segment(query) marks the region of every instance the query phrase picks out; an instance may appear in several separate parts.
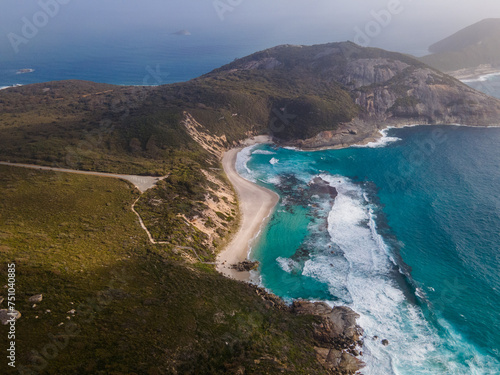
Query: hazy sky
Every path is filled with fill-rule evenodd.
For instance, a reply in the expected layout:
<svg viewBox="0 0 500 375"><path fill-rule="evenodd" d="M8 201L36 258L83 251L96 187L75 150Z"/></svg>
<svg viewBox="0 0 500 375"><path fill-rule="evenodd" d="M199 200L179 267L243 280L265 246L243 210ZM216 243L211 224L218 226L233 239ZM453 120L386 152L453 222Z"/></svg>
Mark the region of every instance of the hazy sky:
<svg viewBox="0 0 500 375"><path fill-rule="evenodd" d="M23 37L23 27L25 19L36 24L38 43L57 43L90 36L103 39L144 31L155 32L158 37L182 29L188 29L191 33L214 38L214 42L230 37L235 43L253 34L266 40L268 44L307 44L349 40L355 40L367 45L417 54L423 54L429 45L466 26L485 18L500 17L500 0L289 0L0 0L0 55L11 54L9 38L14 38L13 34ZM35 48L36 43L30 43L29 48Z"/></svg>

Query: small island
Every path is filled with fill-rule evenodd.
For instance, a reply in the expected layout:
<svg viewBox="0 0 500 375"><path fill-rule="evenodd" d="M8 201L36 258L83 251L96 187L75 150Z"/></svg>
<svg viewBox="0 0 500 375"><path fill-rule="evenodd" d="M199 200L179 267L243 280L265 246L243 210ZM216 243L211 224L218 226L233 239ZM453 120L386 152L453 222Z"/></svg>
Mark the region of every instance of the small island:
<svg viewBox="0 0 500 375"><path fill-rule="evenodd" d="M35 69L27 68L23 68L25 69L21 69L17 70L16 74L22 74L31 73L35 71Z"/></svg>
<svg viewBox="0 0 500 375"><path fill-rule="evenodd" d="M185 29L172 33L175 35L182 36L190 36L191 34L191 32Z"/></svg>

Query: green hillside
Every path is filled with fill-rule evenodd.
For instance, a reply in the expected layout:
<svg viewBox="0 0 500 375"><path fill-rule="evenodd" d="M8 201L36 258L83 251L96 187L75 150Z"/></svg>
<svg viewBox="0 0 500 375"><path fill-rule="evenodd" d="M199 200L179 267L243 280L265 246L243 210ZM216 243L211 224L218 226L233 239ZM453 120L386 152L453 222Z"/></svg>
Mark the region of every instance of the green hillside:
<svg viewBox="0 0 500 375"><path fill-rule="evenodd" d="M314 355L312 332L313 316L295 316L288 311L270 308L249 284L228 280L203 263L189 263L169 245L151 245L129 207L138 195L137 191L124 182L112 179L0 166L0 271L5 276L8 263L16 262L16 308L23 313L16 326L17 369L1 374L103 374L235 374L243 368L254 374L321 374L322 370ZM38 293L43 293L43 300L36 304L28 303L28 297ZM1 342L5 348L8 326L0 326ZM3 369L7 369L6 356L1 356L0 363ZM54 352L54 341L59 345Z"/></svg>
<svg viewBox="0 0 500 375"><path fill-rule="evenodd" d="M488 64L500 67L500 19L486 19L459 31L456 33L430 46L429 51L433 54L420 58L423 62L443 71L453 71L466 68L473 68L484 64Z"/></svg>

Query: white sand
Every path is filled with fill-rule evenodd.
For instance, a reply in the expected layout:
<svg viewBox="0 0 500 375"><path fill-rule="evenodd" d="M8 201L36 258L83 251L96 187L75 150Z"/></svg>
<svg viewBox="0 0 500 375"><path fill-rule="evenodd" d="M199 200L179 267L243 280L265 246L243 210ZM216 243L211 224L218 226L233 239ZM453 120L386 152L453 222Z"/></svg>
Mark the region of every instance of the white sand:
<svg viewBox="0 0 500 375"><path fill-rule="evenodd" d="M255 238L266 221L279 199L277 194L269 190L259 186L241 177L237 172L235 166L236 158L238 153L242 148L240 147L226 152L223 157L222 162L224 170L230 181L234 187L238 196L241 217L240 228L232 240L228 245L217 257L217 270L228 277L244 281L248 281L250 276L249 272L239 272L230 268L230 266L246 259L253 239ZM269 137L256 137L242 142L246 146L258 143L269 143Z"/></svg>

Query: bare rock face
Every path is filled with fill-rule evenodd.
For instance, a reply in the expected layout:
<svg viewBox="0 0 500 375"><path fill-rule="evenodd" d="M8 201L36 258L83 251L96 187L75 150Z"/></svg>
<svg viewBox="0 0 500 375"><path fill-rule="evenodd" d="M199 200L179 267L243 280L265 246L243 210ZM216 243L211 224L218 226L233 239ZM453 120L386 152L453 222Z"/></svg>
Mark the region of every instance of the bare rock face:
<svg viewBox="0 0 500 375"><path fill-rule="evenodd" d="M323 363L324 367L329 370L333 373L336 374L340 373L345 374L353 374L355 373L365 366L363 362L357 358L347 353L334 349L316 348L317 352L317 357L320 362Z"/></svg>
<svg viewBox="0 0 500 375"><path fill-rule="evenodd" d="M304 300L298 300L293 302L292 307L293 312L299 315L303 315L307 314L314 315L326 315L332 311L332 308L323 302L312 302Z"/></svg>
<svg viewBox="0 0 500 375"><path fill-rule="evenodd" d="M500 101L475 90L456 79L408 56L381 50L363 48L352 43L333 43L327 45L297 48L292 46L271 49L255 55L251 61L240 63L239 69L252 69L265 67L271 70L293 72L297 70L307 73L309 78L313 80L318 79L328 84L340 84L349 95L360 110L358 114L349 120L344 120L327 130L320 130L313 138L309 135L301 139L281 139L279 134L275 135L275 141L281 144L307 149L327 147L342 147L366 141L378 136L378 131L381 127L414 124L461 124L473 126L491 126L500 124ZM311 109L311 113L316 113L320 109Z"/></svg>
<svg viewBox="0 0 500 375"><path fill-rule="evenodd" d="M356 320L360 316L349 308L344 306L334 307L333 309L324 303L317 303L299 300L293 303L292 307L292 311L299 315L310 314L320 317L320 321L314 325L314 337L316 341L316 351L318 360L323 364L325 368L335 373L352 374L364 367L364 363L356 357L359 353L355 347L361 342L362 329L356 324Z"/></svg>
<svg viewBox="0 0 500 375"><path fill-rule="evenodd" d="M401 61L384 58L373 58L371 59L365 59L351 60L347 65L339 81L347 86L358 88L374 84L378 84L389 81L403 70L409 67L409 65Z"/></svg>

